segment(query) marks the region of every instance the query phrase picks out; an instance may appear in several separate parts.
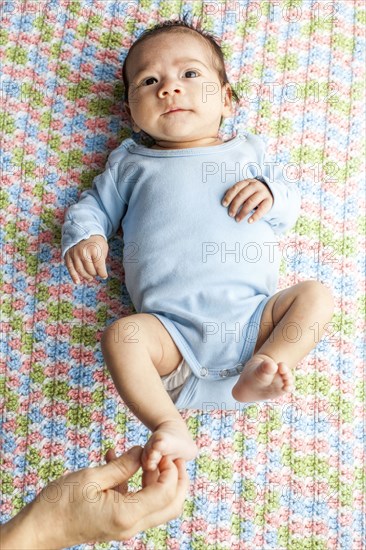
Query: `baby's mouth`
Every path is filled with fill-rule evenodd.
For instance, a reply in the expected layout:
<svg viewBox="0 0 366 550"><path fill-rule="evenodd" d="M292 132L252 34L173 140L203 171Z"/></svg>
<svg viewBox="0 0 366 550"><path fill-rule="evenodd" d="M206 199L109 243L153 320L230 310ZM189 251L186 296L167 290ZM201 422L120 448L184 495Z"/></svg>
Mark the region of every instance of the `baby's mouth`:
<svg viewBox="0 0 366 550"><path fill-rule="evenodd" d="M188 110L180 108L172 108L172 109L164 113L163 114L163 115L167 115L172 114L183 112L187 112Z"/></svg>

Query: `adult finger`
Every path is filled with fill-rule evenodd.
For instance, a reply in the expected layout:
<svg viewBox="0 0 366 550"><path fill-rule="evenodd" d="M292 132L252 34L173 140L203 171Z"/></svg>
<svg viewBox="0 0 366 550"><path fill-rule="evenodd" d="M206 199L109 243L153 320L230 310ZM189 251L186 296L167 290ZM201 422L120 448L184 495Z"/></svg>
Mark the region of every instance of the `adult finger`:
<svg viewBox="0 0 366 550"><path fill-rule="evenodd" d="M128 492L128 481L125 481L120 484L114 487L113 489L119 493L125 496ZM105 455L106 464L112 461L117 459L117 457L113 448L109 448Z"/></svg>
<svg viewBox="0 0 366 550"><path fill-rule="evenodd" d="M152 470L144 470L143 468L142 479L142 486L143 488L152 484L153 483L155 483L158 479L160 475L160 468L164 468L166 464L162 463L164 464L161 466L160 465L161 460L163 460L163 457L160 461L156 469Z"/></svg>
<svg viewBox="0 0 366 550"><path fill-rule="evenodd" d="M173 461L178 471L178 486L179 490L186 494L187 490L188 490L190 481L186 467L186 461L183 459L176 459Z"/></svg>
<svg viewBox="0 0 366 550"><path fill-rule="evenodd" d="M175 483L170 477L171 471L165 468L157 482L152 486L145 489L138 493L138 498L144 510L150 511L141 520L137 520L138 531L142 531L169 521L178 517L182 514L185 500L189 486L189 480L185 465L185 461L181 459L177 459L174 463L175 471L177 475ZM164 489L173 482L173 491L164 492ZM149 496L152 500L148 502L146 494L148 489L152 490ZM157 502L160 504L159 509L157 509ZM168 468L172 468L172 464Z"/></svg>
<svg viewBox="0 0 366 550"><path fill-rule="evenodd" d="M142 477L142 488L144 488L156 482L159 477L160 473L158 468L154 469L156 470L143 470Z"/></svg>
<svg viewBox="0 0 366 550"><path fill-rule="evenodd" d="M134 446L121 456L115 459L110 460L106 465L100 466L92 470L93 482L98 483L101 489L102 490L110 489L122 484L138 471L141 465L141 461L140 460L142 452L142 446Z"/></svg>
<svg viewBox="0 0 366 550"><path fill-rule="evenodd" d="M112 460L118 459L117 458L114 448L109 448L111 449L108 449L105 455L106 464L107 463L108 463Z"/></svg>
<svg viewBox="0 0 366 550"><path fill-rule="evenodd" d="M164 456L158 465L161 470L159 479L150 486L131 495L131 500L127 501L124 499L120 510L116 511L117 516L124 519L123 533L120 533L121 540L127 540L137 533L164 523L179 516L182 512L185 498L189 485L189 481L185 466L185 461L181 459L177 459L173 462L168 457Z"/></svg>
<svg viewBox="0 0 366 550"><path fill-rule="evenodd" d="M149 517L149 521L151 525L156 525L167 521L180 515L181 511L189 485L189 480L185 465L184 459L178 459L174 462L165 455L159 463L160 474L155 482L136 493L136 497L141 508L140 513L145 510L145 517ZM159 503L159 509L157 509L157 503Z"/></svg>

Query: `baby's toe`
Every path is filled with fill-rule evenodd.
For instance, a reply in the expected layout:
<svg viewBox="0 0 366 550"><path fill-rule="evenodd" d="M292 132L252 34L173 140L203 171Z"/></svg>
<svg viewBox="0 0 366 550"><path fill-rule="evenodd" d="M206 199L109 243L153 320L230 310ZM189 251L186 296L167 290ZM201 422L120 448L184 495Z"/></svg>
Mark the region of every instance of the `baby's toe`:
<svg viewBox="0 0 366 550"><path fill-rule="evenodd" d="M141 460L143 468L143 469L148 470L155 470L160 460L162 455L157 451L153 449L150 447L145 447Z"/></svg>
<svg viewBox="0 0 366 550"><path fill-rule="evenodd" d="M279 372L282 378L283 384L283 390L289 392L293 390L294 388L294 384L293 375L290 368L284 363L279 363Z"/></svg>
<svg viewBox="0 0 366 550"><path fill-rule="evenodd" d="M255 377L260 384L264 386L269 385L273 382L273 379L277 370L277 364L272 361L268 360L264 360L258 367L255 372Z"/></svg>
<svg viewBox="0 0 366 550"><path fill-rule="evenodd" d="M161 457L166 451L166 439L163 434L159 433L160 432L155 432L153 435L151 446L151 452L154 453L161 458Z"/></svg>
<svg viewBox="0 0 366 550"><path fill-rule="evenodd" d="M266 359L260 364L259 368L259 372L265 374L272 375L276 373L278 368L276 364L273 360L267 359Z"/></svg>
<svg viewBox="0 0 366 550"><path fill-rule="evenodd" d="M284 377L288 376L291 372L287 364L283 362L279 362L281 363L278 363L278 370L279 374Z"/></svg>

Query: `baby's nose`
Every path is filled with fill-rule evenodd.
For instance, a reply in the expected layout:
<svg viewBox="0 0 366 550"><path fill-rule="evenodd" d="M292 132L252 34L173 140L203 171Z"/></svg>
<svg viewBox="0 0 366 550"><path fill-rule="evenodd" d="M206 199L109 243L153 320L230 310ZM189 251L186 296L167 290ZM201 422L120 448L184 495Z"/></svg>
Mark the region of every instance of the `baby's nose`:
<svg viewBox="0 0 366 550"><path fill-rule="evenodd" d="M159 89L158 94L162 97L168 94L181 93L182 91L182 86L180 85L175 81L171 80L172 81L167 81L162 84Z"/></svg>

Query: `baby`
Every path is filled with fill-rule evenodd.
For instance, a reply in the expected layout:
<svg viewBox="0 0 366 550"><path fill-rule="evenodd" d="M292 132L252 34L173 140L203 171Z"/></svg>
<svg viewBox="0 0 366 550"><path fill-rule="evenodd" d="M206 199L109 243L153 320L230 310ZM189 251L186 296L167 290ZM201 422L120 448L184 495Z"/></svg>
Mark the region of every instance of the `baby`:
<svg viewBox="0 0 366 550"><path fill-rule="evenodd" d="M124 63L125 106L135 132L144 131L153 141L152 146L138 144L130 137L110 154L105 171L94 179L93 188L83 192L78 203L68 209L63 227L62 252L72 280L76 283L98 276L106 278L107 239L122 225L124 246L123 259L126 286L137 312L113 323L104 331L101 344L104 358L123 401L152 432L141 457L144 470L155 470L163 455L190 460L194 459L198 450L178 409L211 407L235 409L238 402L251 402L278 398L294 389L293 369L318 343L333 313L333 298L330 290L318 281L304 281L276 293L279 267L278 236L293 226L299 214L301 199L296 185L285 182L281 167L266 161L263 141L253 134L241 133L225 143L217 136L222 120L232 114L232 100L237 98L228 81L221 49L210 35L185 22L171 20L148 31L133 44Z"/></svg>

